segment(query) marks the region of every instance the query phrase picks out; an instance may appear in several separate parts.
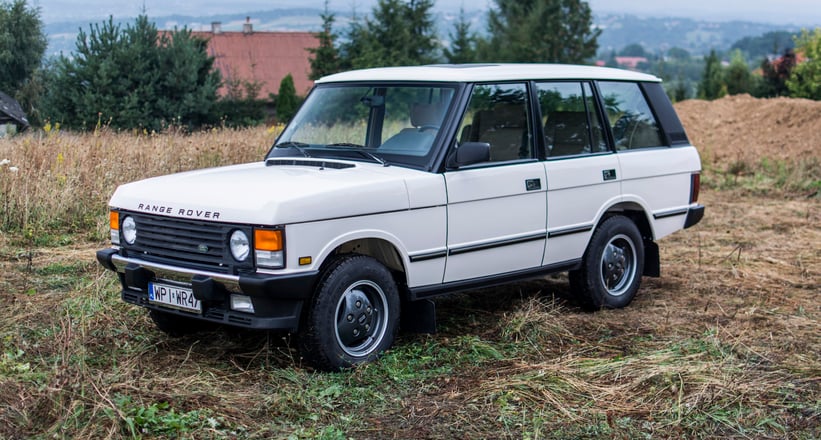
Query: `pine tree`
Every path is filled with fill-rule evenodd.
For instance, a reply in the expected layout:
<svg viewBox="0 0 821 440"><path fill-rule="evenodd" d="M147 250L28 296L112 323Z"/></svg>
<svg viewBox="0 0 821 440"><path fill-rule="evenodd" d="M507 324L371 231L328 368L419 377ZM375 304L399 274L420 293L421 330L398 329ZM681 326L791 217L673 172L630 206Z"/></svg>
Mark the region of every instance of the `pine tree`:
<svg viewBox="0 0 821 440"><path fill-rule="evenodd" d="M211 109L217 98L216 93L221 81L219 72L212 68L214 59L207 55L206 41L192 36L189 30L160 33L145 15L141 15L130 25L123 29L110 18L107 22L90 26L89 33L81 30L77 38L76 50L72 59L61 55L49 77L47 91L44 97L44 116L71 128L87 129L106 123L114 128L159 130L171 124L195 127L212 122Z"/></svg>
<svg viewBox="0 0 821 440"><path fill-rule="evenodd" d="M27 7L26 0L16 0L12 3L0 2L0 91L10 95L14 96L40 65L47 45L47 41L38 9Z"/></svg>
<svg viewBox="0 0 821 440"><path fill-rule="evenodd" d="M594 57L598 47L597 39L602 30L593 28L592 13L587 2L579 0L495 0L496 8L489 10L488 18L489 39L482 41L480 55L483 60L502 62L529 62L582 63Z"/></svg>
<svg viewBox="0 0 821 440"><path fill-rule="evenodd" d="M710 53L705 59L705 66L703 76L698 88L698 97L701 99L711 100L719 98L726 95L726 87L723 81L723 69L719 58L714 49Z"/></svg>
<svg viewBox="0 0 821 440"><path fill-rule="evenodd" d="M276 100L276 107L277 119L281 122L288 122L294 115L299 105L299 100L297 96L292 75L288 74L283 79L280 84Z"/></svg>
<svg viewBox="0 0 821 440"><path fill-rule="evenodd" d="M326 0L323 14L320 15L323 21L322 31L316 35L320 45L316 48L309 48L308 50L312 56L310 59L311 69L309 76L310 79L315 80L327 75L335 73L340 71L340 61L338 51L335 45L336 36L333 32L332 26L335 21L335 15L329 11L329 7L328 0Z"/></svg>
<svg viewBox="0 0 821 440"><path fill-rule="evenodd" d="M433 0L379 0L373 9L371 18L359 19L355 16L346 35L347 42L340 47L342 61L341 66L346 69L355 68L425 64L436 61L438 45L434 21L432 15Z"/></svg>
<svg viewBox="0 0 821 440"><path fill-rule="evenodd" d="M725 73L725 83L727 87L727 91L729 95L733 95L746 93L750 93L752 89L752 74L749 68L742 52L737 48L733 53L730 64Z"/></svg>
<svg viewBox="0 0 821 440"><path fill-rule="evenodd" d="M476 42L477 38L470 28L470 23L466 18L464 8L461 8L459 16L453 30L449 35L450 41L450 47L443 50L443 54L448 62L457 64L474 62L476 59Z"/></svg>

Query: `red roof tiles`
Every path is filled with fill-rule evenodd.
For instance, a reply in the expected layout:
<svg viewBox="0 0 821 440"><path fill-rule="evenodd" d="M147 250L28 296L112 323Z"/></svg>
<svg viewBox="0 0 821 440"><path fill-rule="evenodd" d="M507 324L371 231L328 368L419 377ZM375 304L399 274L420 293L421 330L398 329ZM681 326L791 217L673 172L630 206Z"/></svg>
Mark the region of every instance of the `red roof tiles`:
<svg viewBox="0 0 821 440"><path fill-rule="evenodd" d="M215 58L215 67L220 70L224 81L235 79L264 82L258 98L267 100L269 92L277 95L281 80L289 73L292 75L297 95L305 96L313 85L313 81L309 79L310 65L308 48L318 47L318 40L312 32L221 32L217 33L207 32L192 32L192 34L208 40L208 53ZM227 91L224 86L219 92L222 97Z"/></svg>

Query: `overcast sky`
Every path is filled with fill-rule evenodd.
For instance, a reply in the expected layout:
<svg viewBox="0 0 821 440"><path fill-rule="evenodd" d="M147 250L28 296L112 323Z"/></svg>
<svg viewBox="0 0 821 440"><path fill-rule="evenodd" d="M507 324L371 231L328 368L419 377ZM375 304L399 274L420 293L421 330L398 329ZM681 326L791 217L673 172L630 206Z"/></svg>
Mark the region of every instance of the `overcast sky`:
<svg viewBox="0 0 821 440"><path fill-rule="evenodd" d="M594 12L603 13L621 12L647 16L672 16L721 21L739 20L781 24L789 24L813 27L821 26L821 0L588 0ZM43 20L49 23L69 20L102 18L112 15L116 17L130 17L138 15L144 7L150 18L176 14L201 16L214 14L237 13L299 7L322 8L324 0L200 0L169 1L165 0L86 0L81 2L68 0L30 0L31 4L40 6ZM437 11L457 11L463 4L466 9L487 9L492 0L435 0ZM356 7L357 12L368 13L377 0L330 0L331 10L349 11Z"/></svg>

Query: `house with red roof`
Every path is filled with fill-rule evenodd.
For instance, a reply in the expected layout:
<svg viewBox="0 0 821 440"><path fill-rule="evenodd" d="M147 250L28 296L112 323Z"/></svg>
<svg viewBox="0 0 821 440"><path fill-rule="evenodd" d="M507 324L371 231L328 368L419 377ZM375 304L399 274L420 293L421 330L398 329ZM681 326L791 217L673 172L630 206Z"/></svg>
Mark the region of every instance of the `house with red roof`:
<svg viewBox="0 0 821 440"><path fill-rule="evenodd" d="M309 59L311 55L308 49L318 47L319 42L314 33L308 32L283 32L255 31L248 17L242 31L222 31L220 22L211 23L211 32L192 32L192 35L208 40L208 53L215 58L215 67L220 70L224 82L245 81L262 84L258 99L267 99L270 94L277 94L282 80L288 73L293 77L296 93L304 97L314 84L309 78L311 68ZM225 96L229 89L224 85L219 91L220 96Z"/></svg>

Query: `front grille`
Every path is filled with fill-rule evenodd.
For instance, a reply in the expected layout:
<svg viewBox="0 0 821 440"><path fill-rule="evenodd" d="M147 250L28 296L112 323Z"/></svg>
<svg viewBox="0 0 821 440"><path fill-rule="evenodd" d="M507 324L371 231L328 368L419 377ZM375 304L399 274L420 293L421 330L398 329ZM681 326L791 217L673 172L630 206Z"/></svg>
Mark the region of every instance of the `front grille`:
<svg viewBox="0 0 821 440"><path fill-rule="evenodd" d="M121 213L120 219L128 215L134 218L137 229L137 237L134 245L123 244L126 256L157 262L222 273L235 273L238 269L252 269L251 258L242 263L236 262L231 255L228 245L230 234L237 229L243 229L248 237L252 237L251 227L180 219L133 213Z"/></svg>

